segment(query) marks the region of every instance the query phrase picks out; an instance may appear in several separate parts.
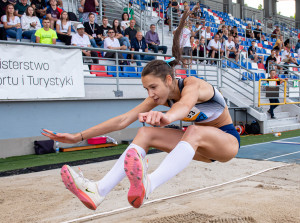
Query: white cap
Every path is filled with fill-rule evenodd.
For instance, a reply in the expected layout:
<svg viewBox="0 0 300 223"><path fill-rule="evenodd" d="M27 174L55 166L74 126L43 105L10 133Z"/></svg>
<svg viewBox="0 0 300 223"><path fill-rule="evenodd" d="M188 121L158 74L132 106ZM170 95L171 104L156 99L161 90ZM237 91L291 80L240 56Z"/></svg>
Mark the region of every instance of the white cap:
<svg viewBox="0 0 300 223"><path fill-rule="evenodd" d="M78 24L77 27L77 29L84 28L83 24Z"/></svg>

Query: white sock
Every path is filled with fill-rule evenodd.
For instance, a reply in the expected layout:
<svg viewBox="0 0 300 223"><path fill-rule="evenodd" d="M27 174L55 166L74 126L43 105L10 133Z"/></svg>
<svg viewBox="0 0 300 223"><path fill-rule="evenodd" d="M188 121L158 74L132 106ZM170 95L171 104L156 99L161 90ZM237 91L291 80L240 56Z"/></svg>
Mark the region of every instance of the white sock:
<svg viewBox="0 0 300 223"><path fill-rule="evenodd" d="M134 148L142 155L143 159L146 155L146 154L145 150L139 146L132 143L131 143L119 158L115 164L109 172L99 181L98 182L98 190L101 196L105 196L122 180L126 175L124 169L124 161L127 150L131 148Z"/></svg>
<svg viewBox="0 0 300 223"><path fill-rule="evenodd" d="M156 188L164 183L169 180L180 172L189 165L189 164L192 160L195 154L195 152L193 148L188 142L184 141L180 141L177 145L166 157L155 171L149 175L149 178L151 185L150 193L154 191Z"/></svg>

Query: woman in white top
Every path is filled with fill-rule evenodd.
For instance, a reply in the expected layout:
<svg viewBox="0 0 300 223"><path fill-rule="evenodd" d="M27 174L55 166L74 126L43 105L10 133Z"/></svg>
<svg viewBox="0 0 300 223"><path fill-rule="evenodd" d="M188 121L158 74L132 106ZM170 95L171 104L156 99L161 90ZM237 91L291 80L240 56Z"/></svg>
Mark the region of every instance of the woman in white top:
<svg viewBox="0 0 300 223"><path fill-rule="evenodd" d="M121 26L123 33L125 30L125 29L129 27L129 24L130 22L128 13L125 13L125 11L122 15L122 19Z"/></svg>
<svg viewBox="0 0 300 223"><path fill-rule="evenodd" d="M72 40L71 31L71 22L69 21L68 14L66 11L63 11L61 14L60 18L61 19L56 22L56 29L57 35L59 40L63 42L67 45L71 45L71 38Z"/></svg>
<svg viewBox="0 0 300 223"><path fill-rule="evenodd" d="M5 14L2 18L2 21L6 30L7 35L13 38L17 38L16 39L18 42L21 41L22 37L22 31L21 27L20 18L19 17L14 15L14 7L12 4L8 4L6 8L6 16Z"/></svg>
<svg viewBox="0 0 300 223"><path fill-rule="evenodd" d="M33 7L29 6L26 10L24 15L22 15L21 20L21 24L23 31L23 37L27 37L33 43L35 43L36 42L35 31L41 28L40 20L38 18L35 14Z"/></svg>

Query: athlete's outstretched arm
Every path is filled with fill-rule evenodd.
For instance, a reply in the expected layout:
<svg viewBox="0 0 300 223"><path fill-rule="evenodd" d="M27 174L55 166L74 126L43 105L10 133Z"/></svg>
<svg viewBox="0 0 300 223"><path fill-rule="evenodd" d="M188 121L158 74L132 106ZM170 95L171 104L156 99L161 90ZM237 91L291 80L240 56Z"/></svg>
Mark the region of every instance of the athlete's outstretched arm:
<svg viewBox="0 0 300 223"><path fill-rule="evenodd" d="M57 133L43 128L44 133L41 134L48 137L53 140L65 143L77 143L83 139L87 139L115 131L120 130L125 128L138 119L138 114L144 112L150 111L157 106L151 98L146 98L143 102L131 110L123 114L108 120L95 126L83 131L79 133L72 134L66 133Z"/></svg>

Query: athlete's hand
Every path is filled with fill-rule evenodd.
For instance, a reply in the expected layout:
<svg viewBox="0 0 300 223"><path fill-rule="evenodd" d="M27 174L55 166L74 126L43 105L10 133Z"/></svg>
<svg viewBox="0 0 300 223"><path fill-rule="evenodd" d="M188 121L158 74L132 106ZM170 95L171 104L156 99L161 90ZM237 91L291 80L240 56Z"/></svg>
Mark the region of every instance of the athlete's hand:
<svg viewBox="0 0 300 223"><path fill-rule="evenodd" d="M150 125L155 126L160 126L162 127L171 123L167 115L161 112L157 111L149 111L151 112L141 113L139 115L139 120L140 122L144 122Z"/></svg>
<svg viewBox="0 0 300 223"><path fill-rule="evenodd" d="M41 129L45 132L41 132L41 134L55 141L56 141L64 143L69 143L71 144L79 142L82 139L75 134L63 133L58 133L45 129Z"/></svg>

